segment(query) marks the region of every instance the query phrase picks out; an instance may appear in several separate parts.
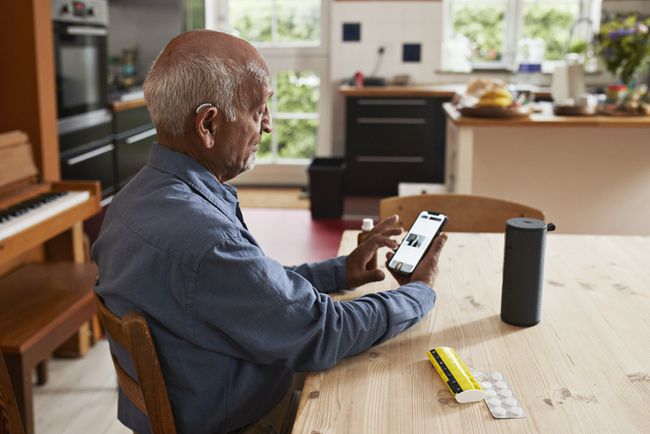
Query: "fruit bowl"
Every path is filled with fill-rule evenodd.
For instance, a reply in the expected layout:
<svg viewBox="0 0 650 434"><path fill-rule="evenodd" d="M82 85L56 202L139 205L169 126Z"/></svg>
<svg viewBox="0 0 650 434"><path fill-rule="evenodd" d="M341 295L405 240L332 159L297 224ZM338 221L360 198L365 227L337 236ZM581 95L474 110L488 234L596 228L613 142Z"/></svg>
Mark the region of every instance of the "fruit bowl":
<svg viewBox="0 0 650 434"><path fill-rule="evenodd" d="M529 107L512 107L490 106L463 106L458 108L458 110L462 116L488 118L524 118L529 116L532 111Z"/></svg>

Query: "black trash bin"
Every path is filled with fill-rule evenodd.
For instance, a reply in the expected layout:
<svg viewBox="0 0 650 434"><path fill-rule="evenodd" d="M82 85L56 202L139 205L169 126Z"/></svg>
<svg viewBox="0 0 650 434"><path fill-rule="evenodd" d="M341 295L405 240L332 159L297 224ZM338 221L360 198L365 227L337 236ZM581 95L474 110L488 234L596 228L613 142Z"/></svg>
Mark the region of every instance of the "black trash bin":
<svg viewBox="0 0 650 434"><path fill-rule="evenodd" d="M312 218L316 219L321 218L340 218L343 213L343 179L345 168L345 160L341 158L332 157L334 158L314 158L311 163L308 170L309 176L310 206Z"/></svg>

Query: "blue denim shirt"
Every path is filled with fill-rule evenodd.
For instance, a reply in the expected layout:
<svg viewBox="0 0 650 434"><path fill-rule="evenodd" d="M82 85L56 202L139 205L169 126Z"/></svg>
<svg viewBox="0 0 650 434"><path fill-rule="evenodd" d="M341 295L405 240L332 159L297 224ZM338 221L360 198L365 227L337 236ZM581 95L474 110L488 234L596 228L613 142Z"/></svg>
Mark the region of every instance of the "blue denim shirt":
<svg viewBox="0 0 650 434"><path fill-rule="evenodd" d="M109 208L98 239L93 248L93 257L100 269L96 292L102 296L108 308L119 317L136 310L144 314L150 326L167 386L176 424L180 433L221 433L238 429L257 420L275 406L288 390L294 371L315 371L329 368L344 357L355 354L392 337L414 324L433 307L435 293L423 283L415 282L391 291L364 296L353 301L337 302L325 293L346 287L345 257L288 268L266 256L244 224L234 187L220 183L204 167L188 156L155 143L148 163L114 199ZM140 433L149 432L147 419L120 393L118 416L125 425ZM128 356L122 349L114 347L122 364L134 376Z"/></svg>

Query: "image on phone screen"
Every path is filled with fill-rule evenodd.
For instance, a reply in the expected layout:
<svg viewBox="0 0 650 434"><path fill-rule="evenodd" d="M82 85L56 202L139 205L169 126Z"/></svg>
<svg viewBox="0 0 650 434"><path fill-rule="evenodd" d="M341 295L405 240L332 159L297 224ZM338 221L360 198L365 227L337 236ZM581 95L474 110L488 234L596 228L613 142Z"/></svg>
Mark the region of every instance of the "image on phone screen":
<svg viewBox="0 0 650 434"><path fill-rule="evenodd" d="M439 233L446 220L446 216L441 214L424 211L421 212L411 228L404 238L398 249L389 264L390 269L406 274L412 273L414 269L422 258L426 253L435 236Z"/></svg>

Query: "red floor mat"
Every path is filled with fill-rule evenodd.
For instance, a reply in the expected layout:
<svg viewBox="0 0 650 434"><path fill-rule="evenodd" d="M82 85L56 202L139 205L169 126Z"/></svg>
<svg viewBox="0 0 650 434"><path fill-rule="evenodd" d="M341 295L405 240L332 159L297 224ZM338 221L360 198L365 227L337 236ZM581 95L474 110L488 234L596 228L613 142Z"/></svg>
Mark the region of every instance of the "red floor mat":
<svg viewBox="0 0 650 434"><path fill-rule="evenodd" d="M285 265L296 265L307 262L317 261L333 257L337 254L341 236L344 229L360 227L360 221L344 221L340 219L333 219L311 220L310 210L298 209L271 209L249 208L242 211L246 224L266 254Z"/></svg>

